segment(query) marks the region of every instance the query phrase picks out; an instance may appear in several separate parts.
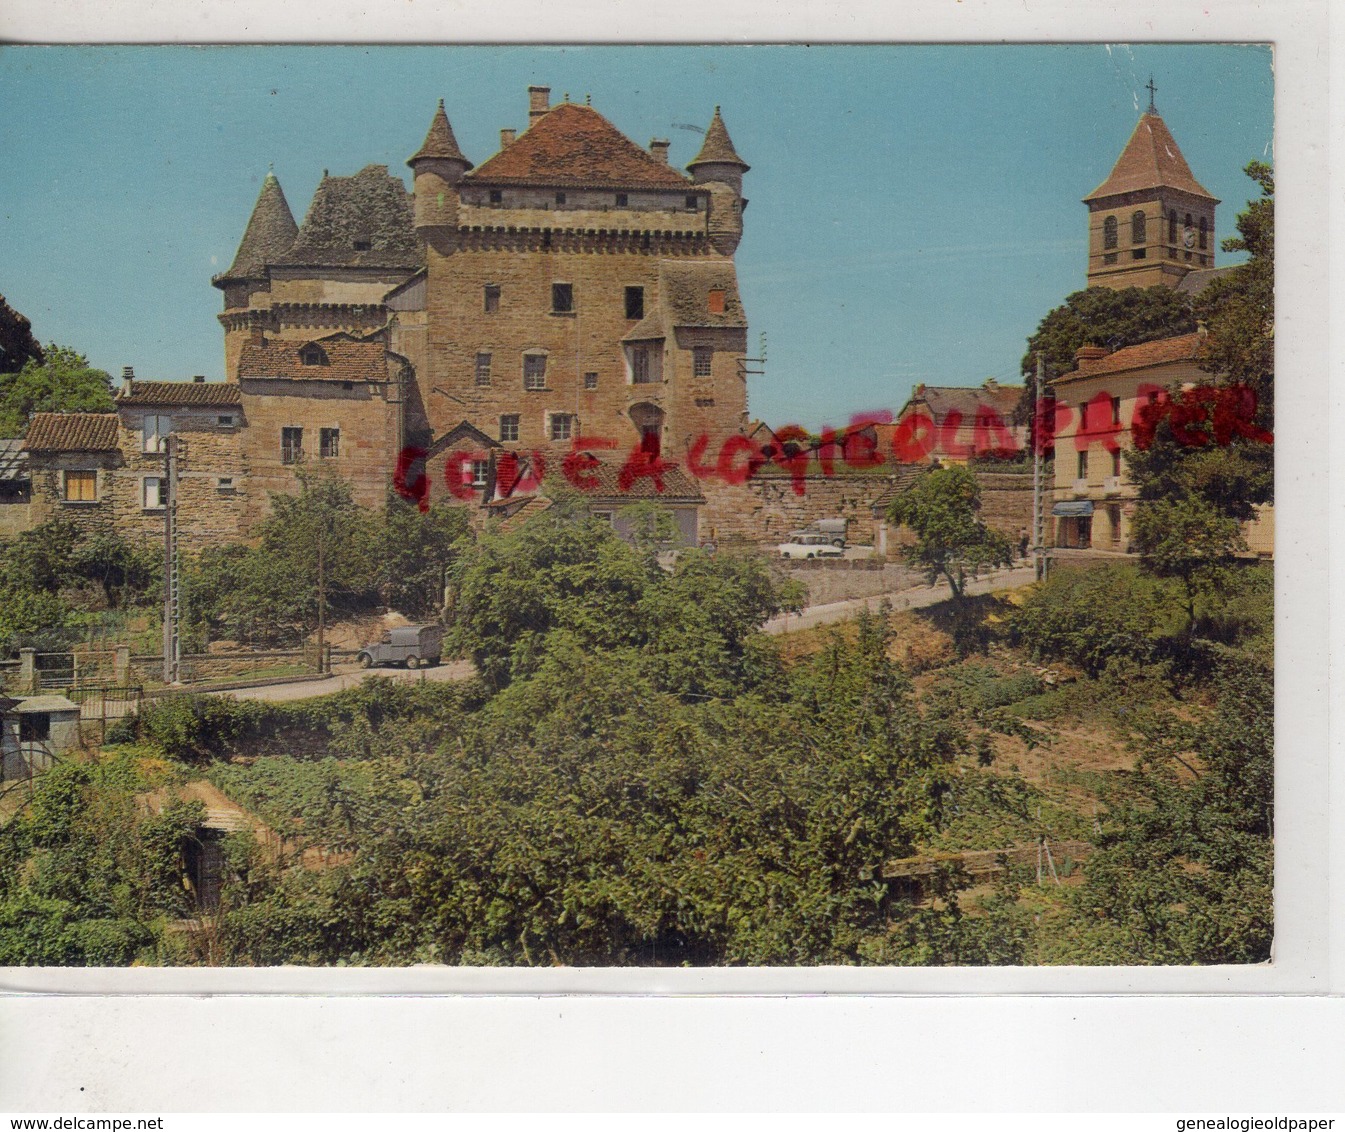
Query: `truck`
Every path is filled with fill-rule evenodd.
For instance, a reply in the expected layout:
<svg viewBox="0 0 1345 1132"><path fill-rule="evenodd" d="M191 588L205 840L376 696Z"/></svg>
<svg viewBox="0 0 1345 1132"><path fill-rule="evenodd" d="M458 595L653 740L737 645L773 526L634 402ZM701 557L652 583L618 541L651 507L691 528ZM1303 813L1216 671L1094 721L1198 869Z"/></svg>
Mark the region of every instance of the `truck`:
<svg viewBox="0 0 1345 1132"><path fill-rule="evenodd" d="M790 533L789 540L792 543L802 542L807 536L825 535L831 545L843 549L846 544L848 520L844 518L824 518L815 520L806 527Z"/></svg>
<svg viewBox="0 0 1345 1132"><path fill-rule="evenodd" d="M384 632L379 641L365 646L358 651L356 659L359 666L366 669L376 665L403 665L409 669L416 669L423 665L432 666L440 664L442 649L442 629L437 625L410 625L391 629Z"/></svg>

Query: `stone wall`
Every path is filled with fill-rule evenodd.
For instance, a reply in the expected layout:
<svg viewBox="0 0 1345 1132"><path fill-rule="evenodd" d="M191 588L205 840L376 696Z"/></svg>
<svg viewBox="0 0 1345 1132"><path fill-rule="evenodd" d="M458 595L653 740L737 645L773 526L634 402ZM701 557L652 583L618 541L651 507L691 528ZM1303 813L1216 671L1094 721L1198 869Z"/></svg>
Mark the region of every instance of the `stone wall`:
<svg viewBox="0 0 1345 1132"><path fill-rule="evenodd" d="M803 476L803 494L796 494L791 477L763 473L739 487L708 479L700 484L708 500L701 519L701 535L720 541L742 541L765 546L786 542L790 533L822 518L847 518L847 542L856 545L873 545L876 532L871 504L892 482L887 475Z"/></svg>

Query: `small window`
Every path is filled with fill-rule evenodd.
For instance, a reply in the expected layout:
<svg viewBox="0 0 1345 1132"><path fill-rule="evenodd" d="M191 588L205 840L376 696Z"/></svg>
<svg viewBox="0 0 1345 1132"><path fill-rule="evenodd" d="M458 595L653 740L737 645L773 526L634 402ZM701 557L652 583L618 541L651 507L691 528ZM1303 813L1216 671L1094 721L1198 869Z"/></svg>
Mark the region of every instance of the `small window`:
<svg viewBox="0 0 1345 1132"><path fill-rule="evenodd" d="M549 433L551 441L566 441L571 439L573 418L571 414L557 413L550 416Z"/></svg>
<svg viewBox="0 0 1345 1132"><path fill-rule="evenodd" d="M539 391L546 389L546 356L538 354L524 355L524 389L531 391Z"/></svg>
<svg viewBox="0 0 1345 1132"><path fill-rule="evenodd" d="M1079 434L1085 434L1088 430L1088 404L1085 402L1079 404L1079 422L1077 432Z"/></svg>
<svg viewBox="0 0 1345 1132"><path fill-rule="evenodd" d="M499 190L489 190L489 202L492 204L498 204L502 203L502 192Z"/></svg>
<svg viewBox="0 0 1345 1132"><path fill-rule="evenodd" d="M723 313L725 309L726 292L722 289L712 289L708 292L707 303L709 313Z"/></svg>
<svg viewBox="0 0 1345 1132"><path fill-rule="evenodd" d="M1111 423L1114 425L1119 425L1121 421L1121 397L1111 397Z"/></svg>
<svg viewBox="0 0 1345 1132"><path fill-rule="evenodd" d="M485 313L494 313L498 312L500 304L501 289L499 285L486 284L484 288L484 309Z"/></svg>
<svg viewBox="0 0 1345 1132"><path fill-rule="evenodd" d="M491 385L491 365L492 355L488 352L477 352L475 363L475 383L478 387Z"/></svg>
<svg viewBox="0 0 1345 1132"><path fill-rule="evenodd" d="M1131 220L1131 240L1132 244L1144 244L1146 237L1146 219L1143 211L1137 211L1133 213Z"/></svg>
<svg viewBox="0 0 1345 1132"><path fill-rule="evenodd" d="M632 378L635 383L646 383L650 381L649 352L648 347L636 347L632 353Z"/></svg>
<svg viewBox="0 0 1345 1132"><path fill-rule="evenodd" d="M1077 454L1077 478L1081 480L1086 480L1088 475L1088 453L1085 449Z"/></svg>
<svg viewBox="0 0 1345 1132"><path fill-rule="evenodd" d="M552 283L552 313L572 313L574 309L573 292L572 284L566 283Z"/></svg>
<svg viewBox="0 0 1345 1132"><path fill-rule="evenodd" d="M224 427L231 427L235 425L236 421L235 417L230 414L223 414L218 416L218 425Z"/></svg>
<svg viewBox="0 0 1345 1132"><path fill-rule="evenodd" d="M331 459L338 458L340 450L340 430L336 428L321 428L320 433L320 458Z"/></svg>
<svg viewBox="0 0 1345 1132"><path fill-rule="evenodd" d="M516 414L507 414L499 417L499 439L503 442L517 442L519 438L519 430L520 416Z"/></svg>
<svg viewBox="0 0 1345 1132"><path fill-rule="evenodd" d="M565 192L555 192L555 204L560 205L565 205L567 202L567 196Z"/></svg>
<svg viewBox="0 0 1345 1132"><path fill-rule="evenodd" d="M1175 210L1169 210L1168 215L1168 243L1175 244L1178 239L1178 218Z"/></svg>
<svg viewBox="0 0 1345 1132"><path fill-rule="evenodd" d="M1104 249L1115 249L1118 245L1118 223L1116 217L1112 216L1107 216L1104 221Z"/></svg>
<svg viewBox="0 0 1345 1132"><path fill-rule="evenodd" d="M369 251L372 247L372 242L367 239L355 239L353 242L354 250L359 251Z"/></svg>
<svg viewBox="0 0 1345 1132"><path fill-rule="evenodd" d="M598 374L595 372L586 372L584 375L584 390L595 390L598 385Z"/></svg>
<svg viewBox="0 0 1345 1132"><path fill-rule="evenodd" d="M144 418L143 427L143 451L147 453L162 453L164 449L164 442L172 429L171 417L162 415L148 415Z"/></svg>
<svg viewBox="0 0 1345 1132"><path fill-rule="evenodd" d="M1203 250L1208 247L1208 221L1206 217L1202 216L1199 221L1199 226L1198 247Z"/></svg>
<svg viewBox="0 0 1345 1132"><path fill-rule="evenodd" d="M595 510L590 513L594 519L609 524L613 524L614 513L609 510Z"/></svg>
<svg viewBox="0 0 1345 1132"><path fill-rule="evenodd" d="M67 470L64 475L64 500L72 502L89 502L97 500L97 472L93 470Z"/></svg>
<svg viewBox="0 0 1345 1132"><path fill-rule="evenodd" d="M142 507L147 510L159 510L167 507L166 481L160 477L145 477L142 482Z"/></svg>
<svg viewBox="0 0 1345 1132"><path fill-rule="evenodd" d="M627 286L625 290L625 316L627 320L639 320L644 318L644 288L640 286Z"/></svg>
<svg viewBox="0 0 1345 1132"><path fill-rule="evenodd" d="M693 374L697 377L711 377L713 352L712 348L704 346L698 346L693 348Z"/></svg>
<svg viewBox="0 0 1345 1132"><path fill-rule="evenodd" d="M219 477L217 480L217 490L221 493L229 494L235 492L235 482L233 477Z"/></svg>
<svg viewBox="0 0 1345 1132"><path fill-rule="evenodd" d="M46 742L50 740L50 713L40 712L27 712L19 715L19 740L23 743Z"/></svg>
<svg viewBox="0 0 1345 1132"><path fill-rule="evenodd" d="M328 358L324 350L315 344L309 344L300 351L300 361L305 366L320 366L329 364Z"/></svg>
<svg viewBox="0 0 1345 1132"><path fill-rule="evenodd" d="M281 444L281 458L283 464L295 464L303 460L303 429L299 427L283 427L282 431Z"/></svg>
<svg viewBox="0 0 1345 1132"><path fill-rule="evenodd" d="M629 202L627 193L617 193L615 199L616 207L621 208L628 207Z"/></svg>
<svg viewBox="0 0 1345 1132"><path fill-rule="evenodd" d="M1103 256L1104 264L1114 264L1118 262L1117 253L1108 253Z"/></svg>
<svg viewBox="0 0 1345 1132"><path fill-rule="evenodd" d="M696 211L698 210L699 202L699 198L694 194L688 194L685 198L685 206L687 210Z"/></svg>
<svg viewBox="0 0 1345 1132"><path fill-rule="evenodd" d="M471 486L475 488L484 488L487 484L489 464L488 460L480 459L475 459L470 462L471 480Z"/></svg>
<svg viewBox="0 0 1345 1132"><path fill-rule="evenodd" d="M1147 248L1136 248L1132 250L1132 259L1137 260L1142 260L1147 258Z"/></svg>
<svg viewBox="0 0 1345 1132"><path fill-rule="evenodd" d="M1112 469L1111 473L1113 477L1120 477L1121 473L1121 462L1122 458L1119 448L1111 453L1111 459Z"/></svg>

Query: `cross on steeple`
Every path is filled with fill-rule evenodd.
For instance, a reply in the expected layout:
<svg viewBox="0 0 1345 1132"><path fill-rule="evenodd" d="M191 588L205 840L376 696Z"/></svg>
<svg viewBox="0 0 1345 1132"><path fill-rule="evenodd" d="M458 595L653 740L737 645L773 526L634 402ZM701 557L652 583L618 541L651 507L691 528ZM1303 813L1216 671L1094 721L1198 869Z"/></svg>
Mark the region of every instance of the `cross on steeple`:
<svg viewBox="0 0 1345 1132"><path fill-rule="evenodd" d="M1150 93L1150 98L1148 110L1152 113L1156 113L1155 98L1156 87L1154 83L1152 73L1146 86Z"/></svg>

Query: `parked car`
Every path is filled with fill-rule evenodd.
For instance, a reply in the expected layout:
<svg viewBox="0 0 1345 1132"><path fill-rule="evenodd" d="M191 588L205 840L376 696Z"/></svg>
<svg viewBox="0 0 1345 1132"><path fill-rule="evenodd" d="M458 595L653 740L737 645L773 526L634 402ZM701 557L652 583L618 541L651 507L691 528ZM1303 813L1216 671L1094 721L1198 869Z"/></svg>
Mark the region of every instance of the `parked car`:
<svg viewBox="0 0 1345 1132"><path fill-rule="evenodd" d="M813 521L805 528L792 532L789 537L791 542L799 541L805 536L821 534L827 536L828 541L834 546L843 549L846 543L848 520L841 518L827 518Z"/></svg>
<svg viewBox="0 0 1345 1132"><path fill-rule="evenodd" d="M364 646L357 654L357 662L362 669L376 665L395 664L403 665L409 669L415 669L423 665L432 666L440 663L442 650L442 629L436 625L410 625L385 631L378 642Z"/></svg>
<svg viewBox="0 0 1345 1132"><path fill-rule="evenodd" d="M781 557L787 559L811 559L825 557L843 557L845 551L839 546L834 544L828 535L817 533L799 533L787 542L778 545L777 549Z"/></svg>

